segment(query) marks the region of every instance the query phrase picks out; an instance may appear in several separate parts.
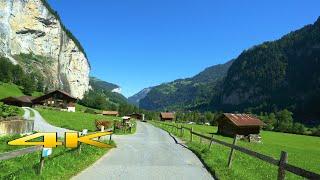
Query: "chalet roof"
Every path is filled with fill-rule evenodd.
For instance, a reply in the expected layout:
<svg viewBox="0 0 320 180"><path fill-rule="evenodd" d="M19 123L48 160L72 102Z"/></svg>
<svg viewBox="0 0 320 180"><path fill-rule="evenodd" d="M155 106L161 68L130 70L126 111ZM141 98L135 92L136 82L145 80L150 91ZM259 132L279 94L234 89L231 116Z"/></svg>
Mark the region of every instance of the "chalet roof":
<svg viewBox="0 0 320 180"><path fill-rule="evenodd" d="M265 124L260 120L256 117L252 115L246 114L240 114L224 113L224 116L228 119L234 124L237 126L264 126Z"/></svg>
<svg viewBox="0 0 320 180"><path fill-rule="evenodd" d="M36 98L35 97L29 96L21 96L19 97L8 97L0 100L1 101L11 101L11 102L15 101L27 103L32 103L32 100Z"/></svg>
<svg viewBox="0 0 320 180"><path fill-rule="evenodd" d="M31 101L33 101L38 102L36 101L41 101L49 97L53 94L58 93L62 94L67 97L74 100L76 100L78 99L74 97L68 93L61 90L56 90L52 91L42 96L36 98Z"/></svg>
<svg viewBox="0 0 320 180"><path fill-rule="evenodd" d="M174 119L174 113L168 112L161 112L160 114L161 118L168 119Z"/></svg>
<svg viewBox="0 0 320 180"><path fill-rule="evenodd" d="M105 115L117 115L120 113L117 111L103 111L102 114Z"/></svg>
<svg viewBox="0 0 320 180"><path fill-rule="evenodd" d="M138 113L133 113L132 114L128 114L126 115L131 117L132 116L142 116L142 114Z"/></svg>

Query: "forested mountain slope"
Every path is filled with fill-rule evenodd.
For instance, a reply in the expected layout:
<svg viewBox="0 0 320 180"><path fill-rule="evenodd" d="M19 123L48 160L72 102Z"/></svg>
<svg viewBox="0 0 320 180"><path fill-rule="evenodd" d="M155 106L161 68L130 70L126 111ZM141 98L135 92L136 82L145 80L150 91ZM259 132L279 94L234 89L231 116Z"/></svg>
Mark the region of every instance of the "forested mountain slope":
<svg viewBox="0 0 320 180"><path fill-rule="evenodd" d="M217 86L222 80L225 76L229 68L233 61L226 62L227 63L210 67L206 69L197 75L191 78L175 80L175 81L169 83L165 83L158 86L153 87L150 91L146 96L146 97L140 100L140 107L145 109L158 110L164 109L171 110L184 109L209 103L211 99L215 96L218 91Z"/></svg>
<svg viewBox="0 0 320 180"><path fill-rule="evenodd" d="M243 52L234 62L230 68L222 86L219 96L213 99L211 105L208 109L218 109L226 111L244 111L244 110L256 112L266 111L268 112L275 111L286 108L294 112L296 118L299 118L312 121L320 120L320 111L319 107L320 97L320 18L312 25L308 25L299 30L292 32L273 42L266 42Z"/></svg>

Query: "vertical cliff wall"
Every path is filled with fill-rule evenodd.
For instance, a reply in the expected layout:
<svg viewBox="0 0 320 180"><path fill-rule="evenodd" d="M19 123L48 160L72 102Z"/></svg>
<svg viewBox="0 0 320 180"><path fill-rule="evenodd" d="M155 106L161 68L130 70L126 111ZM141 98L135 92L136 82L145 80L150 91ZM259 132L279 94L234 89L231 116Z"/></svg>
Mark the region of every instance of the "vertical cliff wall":
<svg viewBox="0 0 320 180"><path fill-rule="evenodd" d="M26 68L36 68L45 78L49 89L61 89L78 98L82 98L85 92L89 87L89 76L90 66L85 54L75 38L72 38L65 29L57 16L53 14L51 10L44 4L42 0L0 0L0 55L8 58L15 64L20 64ZM23 54L27 54L38 58L28 61L22 61L19 57Z"/></svg>

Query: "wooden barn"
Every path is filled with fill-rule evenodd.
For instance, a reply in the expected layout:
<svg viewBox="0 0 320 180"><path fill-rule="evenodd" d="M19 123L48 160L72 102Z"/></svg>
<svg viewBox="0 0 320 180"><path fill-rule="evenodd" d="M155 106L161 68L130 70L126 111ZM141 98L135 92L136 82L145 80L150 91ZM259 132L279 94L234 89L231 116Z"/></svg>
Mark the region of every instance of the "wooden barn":
<svg viewBox="0 0 320 180"><path fill-rule="evenodd" d="M115 117L119 116L119 112L117 111L104 111L103 110L102 115L109 116L114 116Z"/></svg>
<svg viewBox="0 0 320 180"><path fill-rule="evenodd" d="M35 98L31 96L22 96L18 97L8 97L0 100L0 102L3 102L4 104L16 106L23 107L32 107L33 103L32 104L32 100Z"/></svg>
<svg viewBox="0 0 320 180"><path fill-rule="evenodd" d="M261 127L265 125L263 122L256 117L252 115L246 114L240 114L224 113L218 120L218 134L220 134L233 137L236 135L242 135L247 136L251 134L259 134L260 132Z"/></svg>
<svg viewBox="0 0 320 180"><path fill-rule="evenodd" d="M174 113L168 112L161 112L160 115L160 120L163 121L174 121L175 116Z"/></svg>
<svg viewBox="0 0 320 180"><path fill-rule="evenodd" d="M38 105L49 106L64 109L69 112L75 112L75 104L77 100L77 99L73 97L69 94L63 91L59 90L56 90L49 93L34 99L33 101L32 101L34 105Z"/></svg>

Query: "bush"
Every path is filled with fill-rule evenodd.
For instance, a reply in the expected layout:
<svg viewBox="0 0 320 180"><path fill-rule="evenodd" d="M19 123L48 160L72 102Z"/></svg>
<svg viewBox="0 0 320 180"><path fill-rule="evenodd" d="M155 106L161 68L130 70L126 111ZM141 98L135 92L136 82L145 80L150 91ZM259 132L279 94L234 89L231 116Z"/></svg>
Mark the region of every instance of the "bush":
<svg viewBox="0 0 320 180"><path fill-rule="evenodd" d="M96 111L94 109L88 108L83 112L91 114L96 114Z"/></svg>
<svg viewBox="0 0 320 180"><path fill-rule="evenodd" d="M4 105L0 105L0 117L7 118L7 117L18 116L19 114L19 108L14 106Z"/></svg>
<svg viewBox="0 0 320 180"><path fill-rule="evenodd" d="M294 123L292 130L293 133L300 134L305 134L305 129L306 129L304 125L300 123Z"/></svg>
<svg viewBox="0 0 320 180"><path fill-rule="evenodd" d="M312 129L312 135L316 136L320 136L320 124L319 126Z"/></svg>

